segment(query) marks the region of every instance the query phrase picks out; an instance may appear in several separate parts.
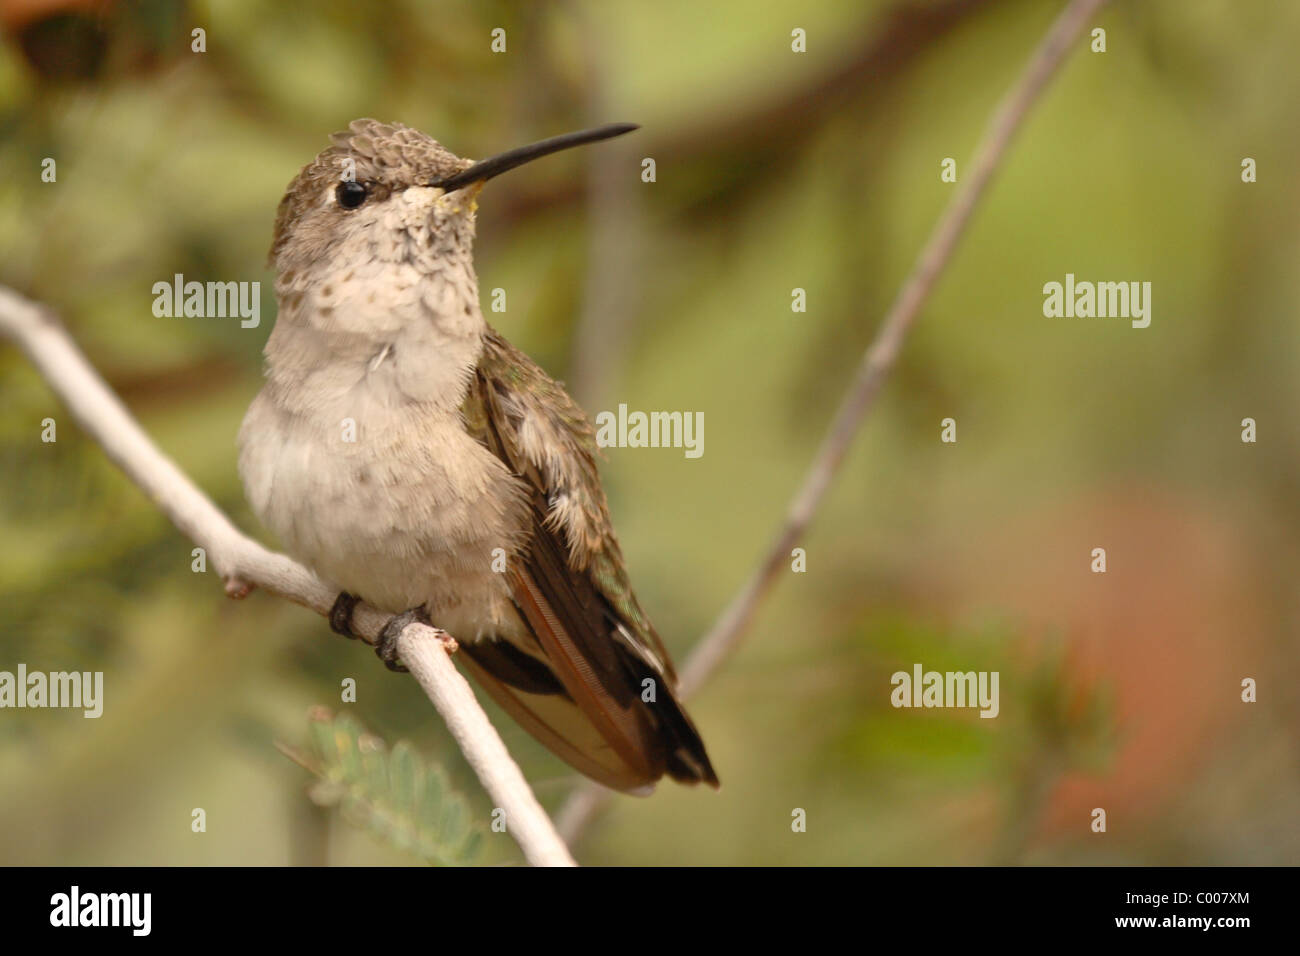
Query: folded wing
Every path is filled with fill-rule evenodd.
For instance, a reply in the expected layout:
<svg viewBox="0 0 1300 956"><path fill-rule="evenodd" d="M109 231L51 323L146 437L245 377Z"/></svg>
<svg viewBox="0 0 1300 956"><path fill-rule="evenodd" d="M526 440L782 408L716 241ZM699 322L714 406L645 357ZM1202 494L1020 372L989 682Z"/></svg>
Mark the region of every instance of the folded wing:
<svg viewBox="0 0 1300 956"><path fill-rule="evenodd" d="M526 552L518 556L508 571L512 595L527 637L505 635L461 645L467 666L493 698L538 740L581 772L615 789L643 793L665 774L684 783L719 785L697 730L676 698L672 663L629 586L596 471L596 442L589 422L564 391L524 354L489 329L484 352L462 409L468 429L526 483L531 495L533 530Z"/></svg>

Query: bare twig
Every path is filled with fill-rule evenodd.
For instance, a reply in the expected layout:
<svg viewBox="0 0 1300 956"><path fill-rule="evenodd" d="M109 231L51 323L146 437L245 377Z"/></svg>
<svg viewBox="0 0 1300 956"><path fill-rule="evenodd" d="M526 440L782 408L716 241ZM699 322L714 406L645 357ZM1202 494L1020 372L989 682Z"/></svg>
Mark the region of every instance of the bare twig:
<svg viewBox="0 0 1300 956"><path fill-rule="evenodd" d="M534 865L573 866L574 861L494 728L479 705L468 683L452 663L442 646L439 632L418 623L405 628L398 640L398 650L402 661L441 714L449 730L487 791L505 812L505 825Z"/></svg>
<svg viewBox="0 0 1300 956"><path fill-rule="evenodd" d="M788 182L793 162L804 155L789 144L809 142L823 126L844 116L871 114L896 99L901 82L938 45L972 18L1002 4L1006 0L893 0L875 16L873 29L856 42L850 41L839 56L826 59L825 70L775 90L761 84L764 95L745 100L726 98L716 110L694 103L684 126L645 131L634 144L640 155L673 157L673 176L660 178L656 194L672 193L688 214L699 214L707 204L710 213ZM575 178L549 181L529 177L503 185L484 218L484 227L501 229L538 215L581 204L587 189ZM719 197L714 180L718 169L729 170L726 194ZM605 112L596 122L607 122L611 114ZM602 153L615 148L616 139Z"/></svg>
<svg viewBox="0 0 1300 956"><path fill-rule="evenodd" d="M232 597L244 597L254 586L327 615L337 594L306 568L247 537L153 443L81 353L52 312L0 286L0 333L14 341L26 354L87 433L102 446L106 454L135 482L182 532L202 548ZM463 678L451 663L439 631L414 623L401 632L399 654L443 718L491 798L504 810L508 829L533 865L574 865L571 856ZM354 631L366 641L373 644L389 616L372 607L358 603L353 619Z"/></svg>
<svg viewBox="0 0 1300 956"><path fill-rule="evenodd" d="M588 162L586 205L588 222L585 285L580 313L574 331L567 388L584 407L604 407L611 381L623 363L635 316L634 304L643 297L637 264L644 215L639 184L627 172L637 167L638 144L634 136L610 142L610 149L591 152ZM610 93L609 46L599 28L599 20L587 5L575 2L566 7L581 31L585 70L584 83L587 119L594 126L617 112Z"/></svg>
<svg viewBox="0 0 1300 956"><path fill-rule="evenodd" d="M947 263L1017 130L1084 29L1106 0L1071 0L1038 45L1025 69L994 112L962 182L932 232L866 352L774 540L747 582L691 653L681 671L680 692L686 697L699 688L739 644L760 604L804 534L895 361L904 340ZM588 784L572 795L559 814L560 831L572 842L608 799L609 792Z"/></svg>

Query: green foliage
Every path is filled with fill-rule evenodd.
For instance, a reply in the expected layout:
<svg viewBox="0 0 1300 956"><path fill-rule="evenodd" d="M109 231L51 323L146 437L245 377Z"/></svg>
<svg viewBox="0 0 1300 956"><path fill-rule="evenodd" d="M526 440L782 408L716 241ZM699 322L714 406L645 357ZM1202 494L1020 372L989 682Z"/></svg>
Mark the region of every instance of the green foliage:
<svg viewBox="0 0 1300 956"><path fill-rule="evenodd" d="M1019 750L1021 756L1038 751L1055 753L1062 768L1101 772L1112 756L1116 745L1116 706L1113 689L1071 676L1074 670L1066 651L1067 643L1062 637L1050 642L1025 679L1026 727L1033 735L1032 745Z"/></svg>
<svg viewBox="0 0 1300 956"><path fill-rule="evenodd" d="M425 763L405 740L389 749L381 738L366 732L359 722L347 714L336 716L323 708L313 711L310 723L310 755L305 757L284 748L289 756L320 779L311 786L310 798L320 806L337 807L351 824L368 830L380 839L433 865L464 865L475 861L481 848L483 831L471 824L472 814L465 797L451 788L440 766Z"/></svg>

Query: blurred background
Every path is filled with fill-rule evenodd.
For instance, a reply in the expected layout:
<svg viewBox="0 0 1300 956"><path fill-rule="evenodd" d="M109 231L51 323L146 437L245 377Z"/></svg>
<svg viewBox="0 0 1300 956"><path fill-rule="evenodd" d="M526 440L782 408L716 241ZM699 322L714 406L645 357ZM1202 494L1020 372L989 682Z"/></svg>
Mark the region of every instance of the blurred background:
<svg viewBox="0 0 1300 956"><path fill-rule="evenodd" d="M1030 116L806 538L807 572L782 575L743 646L690 703L724 785L719 794L664 784L652 799L617 798L575 846L580 861L603 864L1277 864L1299 860L1300 400L1298 152L1300 6L1289 0L1117 0L1102 16L1107 52L1080 47ZM679 449L608 449L602 473L639 597L679 662L740 586L769 542L862 352L954 186L939 179L945 157L963 174L987 117L1063 4L1041 0L809 0L774 2L325 3L0 0L0 281L50 305L156 441L241 526L275 546L248 511L236 474L234 436L258 384L275 303L265 259L276 205L290 178L356 116L416 126L472 158L598 122L639 121L638 134L540 162L494 182L481 195L477 260L486 312L492 288L507 290L507 310L488 319L568 386L585 408L703 411L704 456L688 460ZM191 546L78 430L22 355L0 346L0 670L103 670L106 703L98 721L67 710L0 711L0 862L11 864L420 863L442 839L436 814L462 805L462 825L485 831L464 857L488 865L522 861L513 841L484 827L492 808L414 680L387 672L364 646L334 637L320 617L260 593L228 602L215 575L192 572ZM913 667L1000 672L1002 712L892 709L890 675ZM357 745L446 779L430 817L381 805L345 774L359 726L386 742ZM1065 276L1152 283L1152 321L1044 318L1042 286ZM154 317L152 285L178 272L195 281L262 281L262 321ZM493 707L489 709L545 805L557 809L580 779ZM1094 547L1107 549L1108 573L1090 573ZM58 421L57 443L39 441L44 417ZM1259 681L1258 703L1240 701L1246 677ZM1092 808L1107 810L1107 833L1091 832ZM1244 417L1257 420L1258 443L1241 442ZM1243 158L1257 160L1258 183L1242 183ZM940 443L941 420L952 417L959 441ZM57 182L41 182L43 158L57 160ZM807 312L791 312L793 288L807 290ZM656 182L641 181L642 158L656 159ZM806 30L807 53L791 51L793 29ZM329 725L319 706L356 722Z"/></svg>

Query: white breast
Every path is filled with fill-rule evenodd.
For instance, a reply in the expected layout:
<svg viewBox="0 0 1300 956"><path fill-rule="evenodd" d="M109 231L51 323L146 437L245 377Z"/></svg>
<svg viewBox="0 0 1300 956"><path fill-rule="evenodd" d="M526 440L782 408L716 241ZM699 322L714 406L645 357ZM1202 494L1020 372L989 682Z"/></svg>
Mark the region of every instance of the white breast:
<svg viewBox="0 0 1300 956"><path fill-rule="evenodd" d="M267 353L276 352L267 384L251 406L240 433L240 471L253 510L292 555L335 586L393 613L425 604L438 623L463 640L515 625L501 558L516 555L527 537L529 516L522 485L495 456L465 432L459 410L477 355L427 321L410 323L390 341L345 355L328 337L334 333L280 317Z"/></svg>

